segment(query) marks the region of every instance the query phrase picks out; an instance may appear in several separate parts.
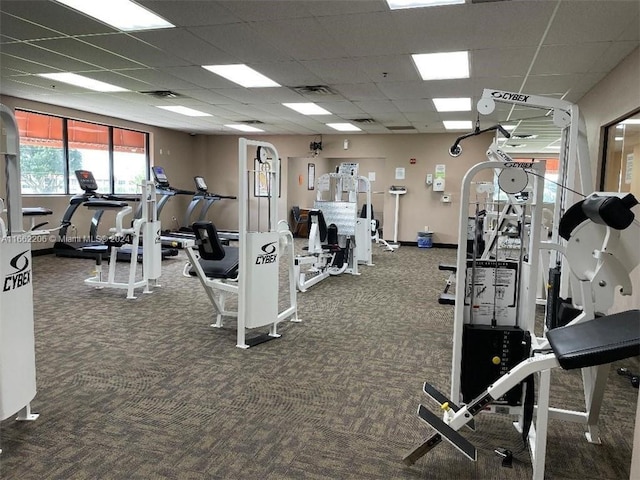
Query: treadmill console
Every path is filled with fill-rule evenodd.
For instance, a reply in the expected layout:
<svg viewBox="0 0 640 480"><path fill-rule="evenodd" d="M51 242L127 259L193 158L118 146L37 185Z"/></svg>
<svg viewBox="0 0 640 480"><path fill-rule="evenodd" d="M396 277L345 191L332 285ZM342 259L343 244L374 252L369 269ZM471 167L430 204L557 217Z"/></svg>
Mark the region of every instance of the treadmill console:
<svg viewBox="0 0 640 480"><path fill-rule="evenodd" d="M98 191L98 186L94 177L91 171L85 170L76 170L75 173L77 179L80 187L84 192L91 193Z"/></svg>
<svg viewBox="0 0 640 480"><path fill-rule="evenodd" d="M163 167L159 166L153 166L152 168L152 172L154 176L156 183L158 187L169 187L169 183L168 178L165 173Z"/></svg>
<svg viewBox="0 0 640 480"><path fill-rule="evenodd" d="M203 177L199 176L195 176L194 179L196 186L197 190L203 192L207 192L208 188L206 183Z"/></svg>

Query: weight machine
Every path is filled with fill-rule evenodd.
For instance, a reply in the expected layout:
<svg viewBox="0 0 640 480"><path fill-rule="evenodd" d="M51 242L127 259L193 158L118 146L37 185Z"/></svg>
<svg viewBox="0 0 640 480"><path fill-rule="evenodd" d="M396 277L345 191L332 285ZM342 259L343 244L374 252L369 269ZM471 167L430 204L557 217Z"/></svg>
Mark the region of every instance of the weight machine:
<svg viewBox="0 0 640 480"><path fill-rule="evenodd" d="M17 413L17 420L34 421L39 415L31 412L31 402L36 394L35 348L33 309L31 239L32 235L49 232L35 230L24 232L21 190L19 133L16 120L12 110L0 103L0 153L4 161L6 177L6 223L0 219L0 279L2 283L0 294L0 421ZM0 211L4 211L4 202L0 202Z"/></svg>
<svg viewBox="0 0 640 480"><path fill-rule="evenodd" d="M110 229L110 236L106 243L106 247L110 250L107 277L103 278L102 265L102 253L105 247L99 246L95 247L96 263L94 276L84 280L85 284L99 288L114 288L127 290L127 299L135 299L135 289L143 287L143 293L151 293L154 287L160 287L158 280L161 274L161 259L162 255L160 235L161 227L156 215L156 196L155 183L146 180L141 186L142 190L142 209L140 217L134 219L129 228L124 227L124 219L134 210L127 203L107 200L86 203L89 208L117 210L115 228ZM129 259L127 282L116 280L117 258L117 252L126 244L132 252ZM136 279L138 257L136 253L142 242L142 272L140 278ZM90 183L95 181L92 176L84 178L84 181Z"/></svg>
<svg viewBox="0 0 640 480"><path fill-rule="evenodd" d="M587 441L599 444L597 424L605 386L609 362L640 354L640 311L632 311L597 319L597 314L612 307L615 290L626 296L631 293L630 273L640 262L637 240L640 235L640 225L630 210L638 203L632 195L595 193L566 210L558 227L558 234L567 242L566 246L540 241L542 182L536 180L544 177L544 168L537 162L505 162L498 185L526 185L533 178L532 194L522 206L524 212L530 204L529 222L523 219L523 225L528 225L528 234L520 236L527 256L521 255L517 269L507 261L474 259L466 260L465 242L460 241L457 268L457 284L466 286L456 290L453 357L450 398L445 396L425 382L424 392L441 404L444 411L443 421L421 405L417 414L438 432L404 458L410 465L445 438L471 459L476 460L476 449L457 432L464 424L473 427L473 416L482 411L519 415L515 425L530 448L534 479L544 479L547 423L549 418L585 424ZM535 282L538 266L538 253L540 248L552 248L564 257L579 285L581 297L588 299L581 314L570 323L567 330L555 329L538 338L535 333ZM582 368L586 411L572 411L549 406L550 368ZM472 167L463 181L462 205L468 201L469 176L483 168L498 167L489 162ZM503 289L509 285L515 285L516 303L502 301L507 295L497 294L499 285ZM535 426L531 425L533 408L533 379L532 374L539 379ZM482 297L493 288L493 301L483 306ZM515 317L515 328L508 326L508 317ZM465 218L461 215L460 230L465 231Z"/></svg>
<svg viewBox="0 0 640 480"><path fill-rule="evenodd" d="M322 174L317 180L316 185L317 192L314 207L308 214L309 236L306 254L295 257L295 276L298 289L302 292L330 276L345 273L360 275L358 267L360 263L372 266L371 229L372 220L370 207L364 210L365 216L359 215L357 197L358 193L366 193L366 205L371 205L371 188L369 178L357 175L354 164L342 164L337 173ZM305 270L301 269L305 265L310 267Z"/></svg>
<svg viewBox="0 0 640 480"><path fill-rule="evenodd" d="M196 238L196 245L185 250L190 261L185 268L185 275L196 275L216 310L217 321L212 326L219 328L223 327L223 317L233 317L237 319L237 348L247 348L281 336L277 332L278 323L290 317L293 322L298 322L293 247L293 236L285 221L278 221L279 173L279 156L275 147L270 143L239 138L239 240L238 247L223 246L212 222L197 222L193 225ZM280 265L282 256L288 256L288 284L289 288L288 305L281 310L279 304ZM269 326L269 332L252 338L246 338L246 330ZM248 162L247 151L249 147L257 147L257 170ZM250 207L252 194L265 189L266 199L258 197L256 210L252 211ZM225 303L230 296L237 297L238 310L228 310ZM266 202L266 217L262 211L263 202Z"/></svg>

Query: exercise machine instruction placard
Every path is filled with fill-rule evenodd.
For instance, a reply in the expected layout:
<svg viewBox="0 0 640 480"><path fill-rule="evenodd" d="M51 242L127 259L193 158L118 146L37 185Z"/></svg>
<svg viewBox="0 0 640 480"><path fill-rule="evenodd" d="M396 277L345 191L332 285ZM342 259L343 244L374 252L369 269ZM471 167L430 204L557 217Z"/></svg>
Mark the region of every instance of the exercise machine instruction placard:
<svg viewBox="0 0 640 480"><path fill-rule="evenodd" d="M472 261L468 259L467 263L464 300L466 321L471 321L475 324L491 324L493 319L500 325L514 325L516 321L517 287L517 281L518 263L509 261L481 260Z"/></svg>

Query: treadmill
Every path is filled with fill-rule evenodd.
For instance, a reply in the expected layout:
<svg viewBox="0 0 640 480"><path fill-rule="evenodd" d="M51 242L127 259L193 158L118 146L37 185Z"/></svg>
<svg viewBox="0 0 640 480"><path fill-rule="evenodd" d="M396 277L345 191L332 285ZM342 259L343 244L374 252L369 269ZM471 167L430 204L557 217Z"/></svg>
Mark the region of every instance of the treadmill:
<svg viewBox="0 0 640 480"><path fill-rule="evenodd" d="M72 197L69 206L64 214L59 232L59 240L54 243L53 249L56 256L78 258L95 258L99 255L108 260L111 251L104 242L98 240L98 226L103 214L107 210L120 209L128 206L128 202L141 200L138 195L130 196L124 195L102 194L97 193L98 187L92 172L85 170L76 170L75 172L79 185L83 192ZM67 237L68 228L72 225L71 220L79 205L95 211L92 219L88 238L82 239L77 238L71 239ZM124 246L118 250L117 261L130 261L131 253L131 246ZM178 255L178 249L162 249L162 258ZM142 247L138 247L137 260L142 262Z"/></svg>
<svg viewBox="0 0 640 480"><path fill-rule="evenodd" d="M158 219L163 208L169 199L176 195L192 195L193 197L189 204L185 216L185 226L180 227L178 231L163 230L161 234L161 244L182 248L192 245L195 240L195 236L190 226L186 226L191 224L191 218L199 203L204 203L198 216L197 221L204 221L211 206L217 201L223 199L235 199L238 197L219 195L208 192L207 186L203 177L194 177L197 191L193 191L178 189L170 185L168 178L162 166L154 166L152 169L156 184L156 189L162 196L157 205L157 213ZM220 232L219 235L222 240L228 244L229 240L238 240L238 234L233 232Z"/></svg>

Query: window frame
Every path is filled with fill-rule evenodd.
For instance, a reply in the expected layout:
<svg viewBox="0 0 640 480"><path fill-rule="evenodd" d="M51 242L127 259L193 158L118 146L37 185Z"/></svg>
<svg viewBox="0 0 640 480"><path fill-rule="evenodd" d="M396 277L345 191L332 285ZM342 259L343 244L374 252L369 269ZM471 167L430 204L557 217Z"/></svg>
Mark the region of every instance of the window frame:
<svg viewBox="0 0 640 480"><path fill-rule="evenodd" d="M615 128L624 121L640 115L640 108L636 108L622 116L611 122L602 126L601 131L602 146L599 153L599 167L597 171L598 176L597 181L598 191L606 191L607 163L607 156L609 148L609 143L610 129Z"/></svg>
<svg viewBox="0 0 640 480"><path fill-rule="evenodd" d="M64 189L64 193L23 193L24 196L40 196L73 195L70 191L70 179L73 174L70 170L69 159L69 140L68 121L75 121L92 124L102 127L107 127L108 131L108 146L109 192L100 192L107 194L114 194L115 190L114 163L114 139L113 137L115 129L126 130L144 135L145 159L145 178L149 180L151 159L150 158L150 132L126 127L60 115L52 114L30 109L20 108L15 108L16 112L23 112L27 114L34 114L62 120L62 140ZM20 137L23 135L19 132Z"/></svg>

